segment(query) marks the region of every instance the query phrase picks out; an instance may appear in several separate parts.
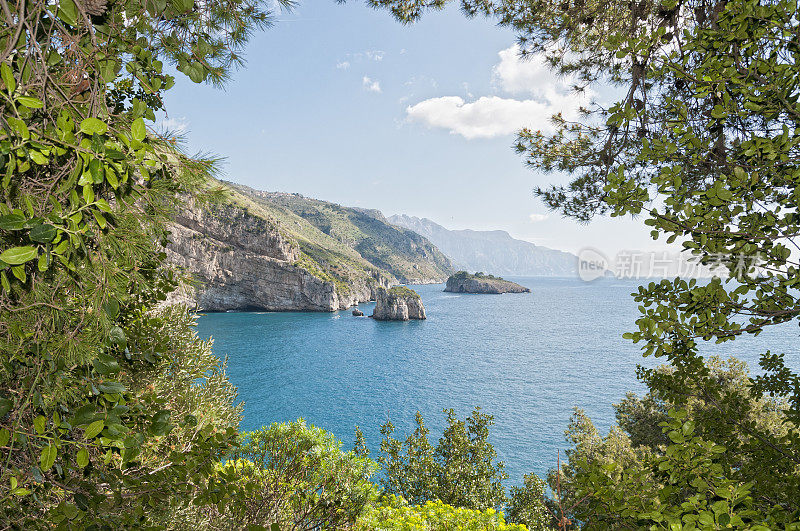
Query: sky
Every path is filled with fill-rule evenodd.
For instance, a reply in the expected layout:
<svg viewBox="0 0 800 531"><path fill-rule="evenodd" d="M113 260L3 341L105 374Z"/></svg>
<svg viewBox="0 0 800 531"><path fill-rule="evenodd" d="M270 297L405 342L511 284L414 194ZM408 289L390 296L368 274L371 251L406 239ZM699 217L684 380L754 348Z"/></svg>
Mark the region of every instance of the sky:
<svg viewBox="0 0 800 531"><path fill-rule="evenodd" d="M522 61L517 57L514 32L483 18L466 19L456 7L428 14L415 25L400 25L385 11L376 11L357 1L311 0L301 3L290 13L279 13L272 28L254 35L246 50L247 65L236 72L224 90L195 84L178 73L176 87L167 93L166 106L169 112L160 125L185 131L188 150L209 153L225 158L223 178L262 190L292 192L345 205L380 209L385 215L402 214L426 217L450 229L506 230L513 236L543 246L575 252L591 246L611 256L621 250L653 251L667 248L663 241L653 242L641 220L600 218L583 225L549 211L532 193L534 186L565 181L563 176L531 172L512 148L516 131L523 126L547 130L549 116L556 112L573 113L580 101L566 89L567 81L556 76L538 61Z"/></svg>

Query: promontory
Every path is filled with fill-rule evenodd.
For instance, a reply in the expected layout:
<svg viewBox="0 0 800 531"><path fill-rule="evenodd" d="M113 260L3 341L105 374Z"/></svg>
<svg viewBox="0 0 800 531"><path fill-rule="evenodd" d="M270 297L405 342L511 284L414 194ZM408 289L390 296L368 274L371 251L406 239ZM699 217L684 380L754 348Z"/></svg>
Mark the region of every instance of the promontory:
<svg viewBox="0 0 800 531"><path fill-rule="evenodd" d="M471 274L465 271L459 271L448 278L444 292L463 293L486 294L519 293L529 293L530 289L518 284L493 275L481 273Z"/></svg>

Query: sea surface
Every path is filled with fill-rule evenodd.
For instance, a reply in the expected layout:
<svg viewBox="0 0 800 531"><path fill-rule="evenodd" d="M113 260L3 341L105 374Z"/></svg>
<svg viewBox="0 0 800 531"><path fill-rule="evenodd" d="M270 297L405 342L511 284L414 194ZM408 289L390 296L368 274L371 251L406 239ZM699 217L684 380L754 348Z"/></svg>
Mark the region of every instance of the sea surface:
<svg viewBox="0 0 800 531"><path fill-rule="evenodd" d="M202 315L198 322L198 333L205 338L213 337L215 353L228 359L227 371L244 404L243 430L300 418L334 433L348 449L353 445L355 425L361 426L374 458L379 450L381 424L389 417L402 438L413 430L416 410L422 412L435 445L445 424L442 408L454 408L462 419L477 406L496 417L490 438L510 475L510 484L519 484L524 473L535 472L541 475L556 465L557 453L569 447L563 435L575 406L585 410L604 434L614 421L612 404L620 401L629 390L641 394L645 389L635 376L636 365L655 366L660 361L642 357L638 346L622 338L622 333L635 330L638 307L630 295L641 281L602 279L589 283L570 278L510 278L532 289L531 294L477 295L444 293L444 285L411 286L421 294L429 318L425 321L383 322L352 316L350 310L331 313L222 313ZM788 365L800 369L800 330L794 322L770 328L757 337L704 347L704 352L725 357L734 355L749 362L753 368L760 352L785 352ZM373 303L359 305L366 315L372 314Z"/></svg>

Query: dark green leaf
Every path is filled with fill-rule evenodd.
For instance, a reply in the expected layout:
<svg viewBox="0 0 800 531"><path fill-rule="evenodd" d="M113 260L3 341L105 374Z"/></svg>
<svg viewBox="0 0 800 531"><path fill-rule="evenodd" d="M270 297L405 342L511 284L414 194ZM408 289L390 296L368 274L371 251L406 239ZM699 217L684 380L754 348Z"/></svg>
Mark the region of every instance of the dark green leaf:
<svg viewBox="0 0 800 531"><path fill-rule="evenodd" d="M49 243L57 236L57 229L53 226L49 224L41 224L33 227L30 232L30 236L31 240L41 243Z"/></svg>
<svg viewBox="0 0 800 531"><path fill-rule="evenodd" d="M26 218L19 214L7 214L9 215L0 216L0 229L9 230L20 230L24 228L26 224Z"/></svg>

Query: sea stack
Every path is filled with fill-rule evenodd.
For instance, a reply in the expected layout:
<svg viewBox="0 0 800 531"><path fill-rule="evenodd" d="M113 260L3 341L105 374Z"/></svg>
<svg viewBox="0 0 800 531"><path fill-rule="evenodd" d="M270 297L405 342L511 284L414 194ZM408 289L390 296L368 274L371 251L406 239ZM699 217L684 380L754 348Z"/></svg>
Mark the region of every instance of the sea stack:
<svg viewBox="0 0 800 531"><path fill-rule="evenodd" d="M515 283L493 275L487 275L482 273L470 274L465 271L460 271L448 278L444 292L462 293L485 294L520 293L529 293L530 289Z"/></svg>
<svg viewBox="0 0 800 531"><path fill-rule="evenodd" d="M416 319L421 320L426 318L425 310L420 297L418 293L411 289L401 286L397 286L389 289L379 288L376 291L376 303L375 308L371 317L377 320L389 320L406 321L412 319Z"/></svg>

